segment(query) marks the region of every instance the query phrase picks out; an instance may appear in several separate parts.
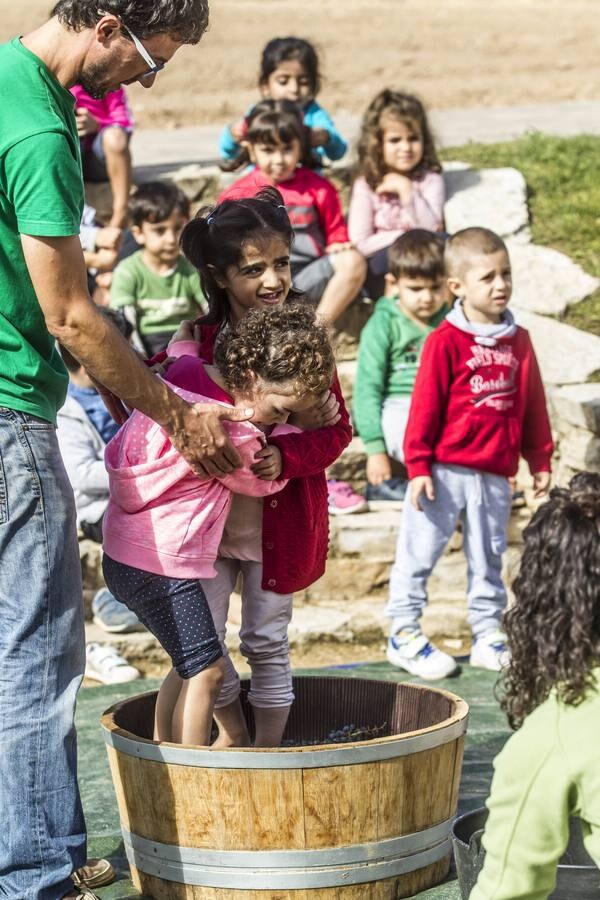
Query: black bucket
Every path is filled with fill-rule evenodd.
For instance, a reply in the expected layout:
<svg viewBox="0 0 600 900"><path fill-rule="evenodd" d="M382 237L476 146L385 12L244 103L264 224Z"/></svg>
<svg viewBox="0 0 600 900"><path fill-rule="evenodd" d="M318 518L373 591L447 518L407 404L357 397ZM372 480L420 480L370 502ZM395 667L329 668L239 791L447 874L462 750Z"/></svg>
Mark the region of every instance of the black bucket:
<svg viewBox="0 0 600 900"><path fill-rule="evenodd" d="M600 872L584 848L579 819L571 819L569 843L565 853L559 861L555 891L550 895L549 900L598 900L600 888ZM456 819L452 828L452 836L456 866L462 900L468 900L484 862L485 852L481 844L481 839L489 811L485 808L480 808Z"/></svg>

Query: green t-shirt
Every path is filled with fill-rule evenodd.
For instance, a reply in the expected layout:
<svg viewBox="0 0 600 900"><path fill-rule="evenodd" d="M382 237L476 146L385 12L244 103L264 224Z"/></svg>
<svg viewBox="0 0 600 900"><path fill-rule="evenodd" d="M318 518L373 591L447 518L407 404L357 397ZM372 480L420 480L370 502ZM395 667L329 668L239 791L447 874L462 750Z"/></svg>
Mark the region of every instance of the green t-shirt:
<svg viewBox="0 0 600 900"><path fill-rule="evenodd" d="M78 235L83 205L83 191L79 143L73 110L74 100L70 92L60 85L41 60L22 46L18 38L0 48L0 405L34 415L55 423L57 411L64 401L68 382L67 374L52 337L48 331L23 256L20 235L51 237Z"/></svg>
<svg viewBox="0 0 600 900"><path fill-rule="evenodd" d="M136 310L139 335L147 335L175 331L183 319L192 319L205 312L206 306L197 270L181 255L173 271L167 275L161 276L150 270L143 260L143 251L139 251L119 263L114 273L111 291L111 306L118 307L132 306Z"/></svg>

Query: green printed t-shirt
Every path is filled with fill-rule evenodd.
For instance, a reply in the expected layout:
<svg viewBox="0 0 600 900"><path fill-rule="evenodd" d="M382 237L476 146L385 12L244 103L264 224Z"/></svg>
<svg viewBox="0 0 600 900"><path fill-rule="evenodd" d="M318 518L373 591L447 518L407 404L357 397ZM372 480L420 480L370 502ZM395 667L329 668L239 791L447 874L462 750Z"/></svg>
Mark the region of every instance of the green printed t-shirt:
<svg viewBox="0 0 600 900"><path fill-rule="evenodd" d="M55 424L57 411L64 402L68 383L67 373L46 324L25 263L20 240L20 234L45 237L78 235L83 205L83 190L79 143L73 110L74 98L55 78L40 59L22 46L18 38L0 48L0 406L32 414Z"/></svg>
<svg viewBox="0 0 600 900"><path fill-rule="evenodd" d="M183 319L194 319L206 309L197 270L181 255L173 271L167 275L161 276L149 269L143 259L143 251L139 251L119 263L114 273L111 291L111 306L118 307L132 306L136 309L138 330L141 336L176 331Z"/></svg>

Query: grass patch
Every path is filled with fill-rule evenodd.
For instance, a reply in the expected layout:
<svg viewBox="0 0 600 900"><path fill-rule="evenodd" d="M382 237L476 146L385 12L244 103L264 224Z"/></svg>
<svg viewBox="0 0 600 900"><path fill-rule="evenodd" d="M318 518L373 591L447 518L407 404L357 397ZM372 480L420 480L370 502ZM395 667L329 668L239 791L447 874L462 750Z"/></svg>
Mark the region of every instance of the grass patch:
<svg viewBox="0 0 600 900"><path fill-rule="evenodd" d="M600 278L600 138L586 135L569 138L559 138L536 133L532 133L515 141L489 145L472 143L458 147L444 149L441 154L444 160L462 160L477 168L512 166L521 171L527 183L532 237L535 243L550 246L568 255L590 273ZM589 298L569 308L562 320L576 327L600 335L600 290Z"/></svg>

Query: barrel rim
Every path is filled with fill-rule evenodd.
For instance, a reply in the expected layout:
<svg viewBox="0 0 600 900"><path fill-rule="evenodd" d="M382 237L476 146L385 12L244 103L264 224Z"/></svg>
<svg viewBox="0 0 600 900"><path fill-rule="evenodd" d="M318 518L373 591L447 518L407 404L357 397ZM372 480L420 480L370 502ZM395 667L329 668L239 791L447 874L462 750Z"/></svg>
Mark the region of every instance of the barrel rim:
<svg viewBox="0 0 600 900"><path fill-rule="evenodd" d="M156 695L157 691L150 691L119 701L104 712L100 719L106 743L114 748L131 756L169 763L207 767L238 768L301 768L363 763L417 752L456 740L466 732L469 712L468 704L461 697L444 689L409 683L403 683L408 689L442 694L454 705L452 714L440 722L422 729L345 744L321 744L302 747L246 748L232 748L213 750L206 746L156 741L136 735L116 724L115 717L121 708L134 700ZM414 748L399 754L402 745ZM443 734L447 738L439 741Z"/></svg>

